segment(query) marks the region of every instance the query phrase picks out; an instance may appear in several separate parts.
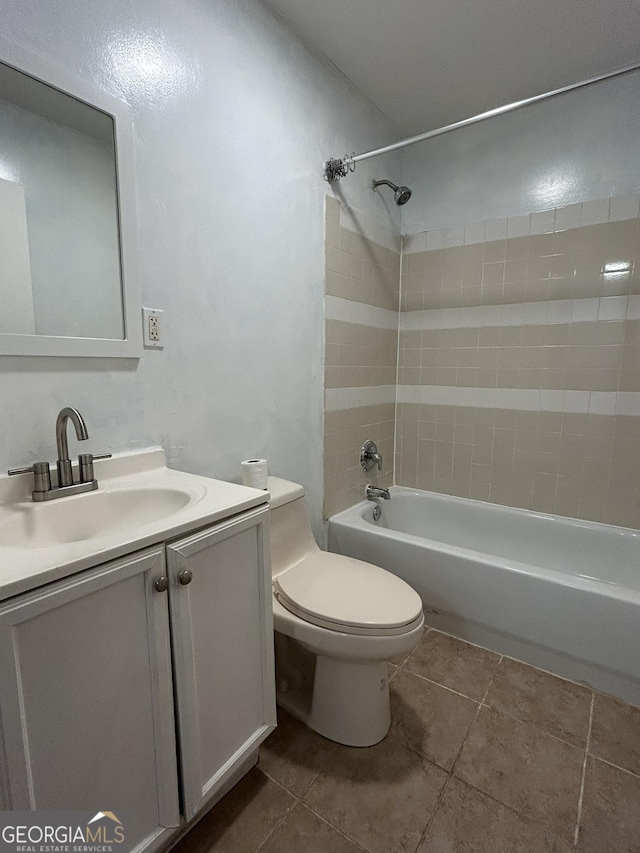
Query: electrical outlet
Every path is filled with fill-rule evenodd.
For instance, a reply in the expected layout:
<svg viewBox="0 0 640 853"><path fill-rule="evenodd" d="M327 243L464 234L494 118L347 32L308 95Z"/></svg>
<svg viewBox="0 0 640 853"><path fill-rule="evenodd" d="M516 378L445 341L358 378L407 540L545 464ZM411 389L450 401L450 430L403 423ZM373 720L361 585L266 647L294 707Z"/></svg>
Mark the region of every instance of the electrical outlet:
<svg viewBox="0 0 640 853"><path fill-rule="evenodd" d="M144 346L148 348L163 348L163 311L158 309L143 308L143 324Z"/></svg>

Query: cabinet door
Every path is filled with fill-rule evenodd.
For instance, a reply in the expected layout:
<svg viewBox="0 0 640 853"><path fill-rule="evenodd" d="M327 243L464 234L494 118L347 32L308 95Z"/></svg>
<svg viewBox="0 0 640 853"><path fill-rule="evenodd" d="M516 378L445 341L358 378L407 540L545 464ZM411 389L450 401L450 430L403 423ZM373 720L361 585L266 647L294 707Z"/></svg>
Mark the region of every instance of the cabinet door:
<svg viewBox="0 0 640 853"><path fill-rule="evenodd" d="M268 509L264 507L170 545L167 549L170 583L170 602L179 736L185 815L189 819L216 794L237 768L276 726L271 587L268 529ZM185 580L184 571L191 573L192 579L186 586L180 582Z"/></svg>
<svg viewBox="0 0 640 853"><path fill-rule="evenodd" d="M179 824L178 796L167 595L155 591L154 582L165 573L163 551L156 547L0 604L0 754L5 780L5 807L14 810L108 810L122 816L128 849L153 849L171 833L164 828Z"/></svg>

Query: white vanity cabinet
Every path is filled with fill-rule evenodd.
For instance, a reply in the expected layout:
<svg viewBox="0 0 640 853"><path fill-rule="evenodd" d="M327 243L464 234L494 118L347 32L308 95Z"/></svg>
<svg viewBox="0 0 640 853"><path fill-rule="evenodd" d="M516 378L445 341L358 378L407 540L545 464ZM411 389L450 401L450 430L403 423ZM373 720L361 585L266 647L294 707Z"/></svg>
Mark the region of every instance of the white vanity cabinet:
<svg viewBox="0 0 640 853"><path fill-rule="evenodd" d="M150 851L166 843L199 809L215 800L250 764L259 744L276 723L267 509L266 504L167 545L157 545L0 603L0 806L11 810L58 809L108 811L123 815L128 850Z"/></svg>
<svg viewBox="0 0 640 853"><path fill-rule="evenodd" d="M109 810L122 815L128 842L147 847L169 827L179 824L178 794L167 599L155 591L154 582L164 574L164 549L158 546L0 604L0 694L2 763L6 769L5 808L15 810Z"/></svg>
<svg viewBox="0 0 640 853"><path fill-rule="evenodd" d="M183 770L183 791L185 815L188 820L221 789L276 725L275 687L268 528L268 510L264 507L167 546L180 757Z"/></svg>

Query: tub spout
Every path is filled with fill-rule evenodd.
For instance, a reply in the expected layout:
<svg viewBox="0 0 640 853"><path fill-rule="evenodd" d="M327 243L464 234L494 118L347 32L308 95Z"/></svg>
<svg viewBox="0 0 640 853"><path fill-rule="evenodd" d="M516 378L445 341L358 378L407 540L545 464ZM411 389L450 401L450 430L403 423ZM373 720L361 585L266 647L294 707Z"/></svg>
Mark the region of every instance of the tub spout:
<svg viewBox="0 0 640 853"><path fill-rule="evenodd" d="M365 494L366 498L370 500L374 500L380 498L386 500L390 500L391 497L389 489L386 489L368 484L365 489Z"/></svg>

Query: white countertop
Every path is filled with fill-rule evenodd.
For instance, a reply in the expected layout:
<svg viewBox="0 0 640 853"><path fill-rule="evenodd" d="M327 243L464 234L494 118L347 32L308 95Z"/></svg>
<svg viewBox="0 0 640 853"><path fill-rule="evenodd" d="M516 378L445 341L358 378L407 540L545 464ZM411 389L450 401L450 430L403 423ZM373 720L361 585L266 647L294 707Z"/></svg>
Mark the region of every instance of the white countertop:
<svg viewBox="0 0 640 853"><path fill-rule="evenodd" d="M0 601L154 544L176 538L267 502L270 493L239 485L198 476L167 468L163 449L154 449L124 454L95 462L95 475L100 486L97 491L34 504L30 493L33 486L33 475L25 474L13 477L0 477ZM73 515L81 501L85 516L87 507L104 507L105 496L89 504L93 497L106 492L130 492L125 498L134 499L148 490L171 490L174 494L179 492L185 504L161 518L149 520L131 527L120 525L118 529L102 534L99 530L99 513L92 518L98 532L90 538L81 538L75 541L57 541L42 547L32 545L23 532L21 547L16 547L13 532L18 524L24 530L26 519L38 518L37 513L50 513L55 503L57 513Z"/></svg>

